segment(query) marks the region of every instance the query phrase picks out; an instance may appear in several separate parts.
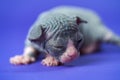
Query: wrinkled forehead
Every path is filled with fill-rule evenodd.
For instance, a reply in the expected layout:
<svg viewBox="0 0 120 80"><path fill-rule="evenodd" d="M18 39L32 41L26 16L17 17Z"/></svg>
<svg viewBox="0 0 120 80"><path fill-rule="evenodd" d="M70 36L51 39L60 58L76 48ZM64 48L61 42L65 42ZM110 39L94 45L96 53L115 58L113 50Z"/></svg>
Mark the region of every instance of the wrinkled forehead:
<svg viewBox="0 0 120 80"><path fill-rule="evenodd" d="M54 40L59 41L61 41L62 44L62 42L65 43L66 42L67 44L68 40L72 40L73 42L79 40L81 37L82 39L82 37L81 33L77 30L73 29L65 29L67 30L60 31L55 38L57 38Z"/></svg>
<svg viewBox="0 0 120 80"><path fill-rule="evenodd" d="M76 32L72 30L66 31L68 30L57 33L54 33L58 35L56 37L54 34L54 38L53 36L47 43L51 46L47 49L49 49L49 53L57 58L59 58L60 54L61 56L62 54L66 49L68 45L68 43L72 42L77 49L76 42L81 38L82 38L81 34L78 32Z"/></svg>
<svg viewBox="0 0 120 80"><path fill-rule="evenodd" d="M70 22L65 23L67 24L61 24L60 28L58 29L63 32L65 31L69 31L78 30L78 25L76 23Z"/></svg>

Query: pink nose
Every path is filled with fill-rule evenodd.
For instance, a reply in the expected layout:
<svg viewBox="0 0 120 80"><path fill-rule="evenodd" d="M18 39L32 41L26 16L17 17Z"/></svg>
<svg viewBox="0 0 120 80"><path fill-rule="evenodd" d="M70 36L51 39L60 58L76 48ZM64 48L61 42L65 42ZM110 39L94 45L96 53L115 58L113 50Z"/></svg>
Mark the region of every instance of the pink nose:
<svg viewBox="0 0 120 80"><path fill-rule="evenodd" d="M68 53L67 56L72 57L76 57L77 56L77 52L71 52L73 53Z"/></svg>
<svg viewBox="0 0 120 80"><path fill-rule="evenodd" d="M78 52L73 43L71 40L69 40L66 52L67 52L67 56L72 57L73 57L77 56L77 52Z"/></svg>
<svg viewBox="0 0 120 80"><path fill-rule="evenodd" d="M62 63L64 63L69 62L73 60L79 56L78 52L73 43L72 40L69 39L66 51L64 52L60 59Z"/></svg>

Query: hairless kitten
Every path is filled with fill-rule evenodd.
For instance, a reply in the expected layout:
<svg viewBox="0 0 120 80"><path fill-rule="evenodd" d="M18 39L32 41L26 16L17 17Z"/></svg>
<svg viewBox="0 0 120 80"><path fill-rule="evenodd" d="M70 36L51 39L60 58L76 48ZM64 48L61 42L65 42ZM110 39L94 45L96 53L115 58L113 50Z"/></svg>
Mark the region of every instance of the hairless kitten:
<svg viewBox="0 0 120 80"><path fill-rule="evenodd" d="M86 54L92 53L93 52L99 49L100 44L104 42L109 43L111 43L120 46L120 37L115 34L104 25L96 13L88 9L75 7L67 6L60 6L62 7L57 7L42 13L31 27L28 33L27 37L25 41L25 48L23 54L24 55L17 55L14 57L10 58L10 62L15 65L26 64L30 63L35 62L40 53L43 54L45 54L45 58L41 61L42 64L46 66L57 66L62 63L63 64L71 61L77 58L81 53Z"/></svg>

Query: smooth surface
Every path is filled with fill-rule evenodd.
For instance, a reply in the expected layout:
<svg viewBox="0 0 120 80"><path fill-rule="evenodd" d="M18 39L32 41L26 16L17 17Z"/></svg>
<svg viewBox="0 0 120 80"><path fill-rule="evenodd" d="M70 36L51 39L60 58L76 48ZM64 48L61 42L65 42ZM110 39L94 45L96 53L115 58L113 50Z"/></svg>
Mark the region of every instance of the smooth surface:
<svg viewBox="0 0 120 80"><path fill-rule="evenodd" d="M63 0L65 1L59 0L48 0L50 1L44 0L18 0L0 0L0 51L0 80L120 80L120 47L119 47L112 45L108 45L106 44L102 45L101 52L97 52L97 54L94 54L82 56L78 59L73 62L70 63L62 66L56 67L46 67L41 65L39 60L35 63L29 65L21 66L15 66L10 64L9 62L9 58L17 54L22 54L22 51L24 47L24 41L27 34L28 30L33 23L37 17L38 14L51 8L57 6L64 5L68 5L79 6L89 8L95 10L102 18L105 24L117 34L120 35L120 8L119 10L120 4L119 6L120 1L118 0L98 0L100 1L94 0L89 0L91 1L85 0Z"/></svg>

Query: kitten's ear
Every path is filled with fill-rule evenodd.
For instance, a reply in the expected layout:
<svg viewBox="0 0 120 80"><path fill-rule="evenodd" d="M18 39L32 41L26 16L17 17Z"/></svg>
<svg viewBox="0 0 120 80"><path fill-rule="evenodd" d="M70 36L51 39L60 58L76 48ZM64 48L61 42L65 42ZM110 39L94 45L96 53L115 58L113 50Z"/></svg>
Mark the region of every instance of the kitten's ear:
<svg viewBox="0 0 120 80"><path fill-rule="evenodd" d="M31 40L36 40L40 38L42 34L43 30L42 31L42 26L40 25L33 25L30 29L28 35L28 39Z"/></svg>
<svg viewBox="0 0 120 80"><path fill-rule="evenodd" d="M78 25L81 23L89 23L86 21L81 19L81 18L77 16L76 15L75 20Z"/></svg>

